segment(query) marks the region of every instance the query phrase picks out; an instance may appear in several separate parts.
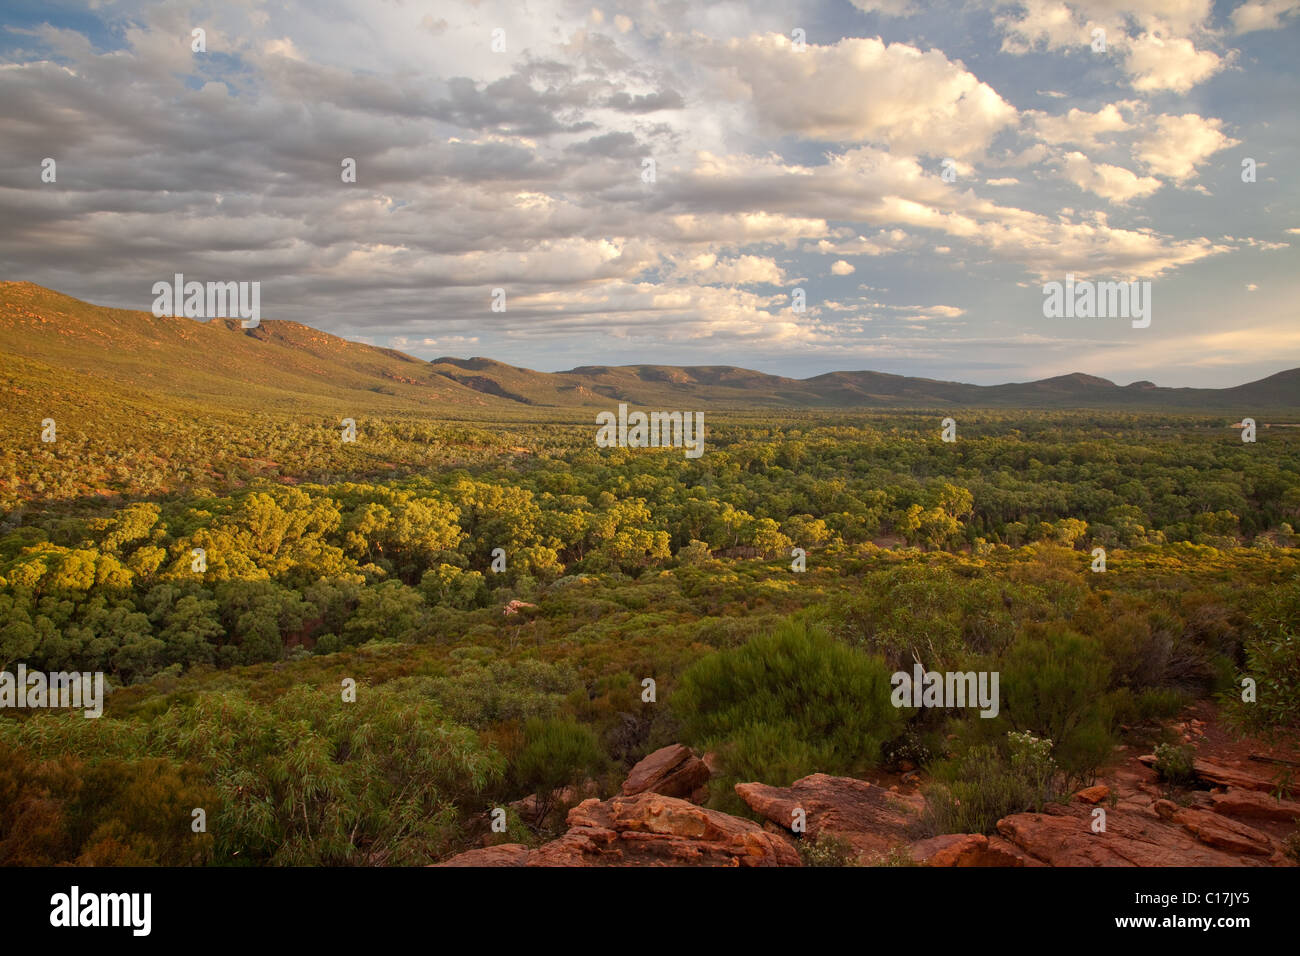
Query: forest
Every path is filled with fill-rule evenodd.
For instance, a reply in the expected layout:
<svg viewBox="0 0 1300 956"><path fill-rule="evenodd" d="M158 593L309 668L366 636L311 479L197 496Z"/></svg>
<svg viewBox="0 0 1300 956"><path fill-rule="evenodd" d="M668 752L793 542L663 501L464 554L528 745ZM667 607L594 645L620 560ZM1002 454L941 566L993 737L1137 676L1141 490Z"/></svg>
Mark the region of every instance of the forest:
<svg viewBox="0 0 1300 956"><path fill-rule="evenodd" d="M227 411L124 421L89 404L60 413L57 443L7 431L0 476L0 668L104 671L110 689L104 715L9 711L0 716L0 864L414 865L438 861L485 838L490 808L511 805L508 831L487 838L536 845L561 828L567 796L584 786L608 793L646 752L676 740L719 755L708 805L743 815L731 785L756 780L782 786L810 772L857 774L910 761L933 777L934 833L988 829L988 815L1041 803L1044 794L1020 787L1018 741L1043 741L1057 789L1091 781L1127 728L1174 715L1191 699L1214 698L1243 730L1292 735L1300 725L1300 550L1300 431L1266 426L1250 444L1222 416L1001 410L957 412L958 441L940 440L942 410L710 412L706 452L596 447L593 416L569 410L512 421L357 415L355 443L322 416ZM999 670L1003 707L992 721L957 710L890 707L888 675L917 661L934 670ZM1005 771L983 816L959 798L973 762ZM1259 684L1258 703L1239 700L1244 676Z"/></svg>

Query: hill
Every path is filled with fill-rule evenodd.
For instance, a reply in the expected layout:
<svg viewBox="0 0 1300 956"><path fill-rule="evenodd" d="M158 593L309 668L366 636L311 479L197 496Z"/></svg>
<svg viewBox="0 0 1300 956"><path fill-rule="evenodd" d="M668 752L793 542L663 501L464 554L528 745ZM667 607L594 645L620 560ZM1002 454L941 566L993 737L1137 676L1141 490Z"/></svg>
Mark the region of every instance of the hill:
<svg viewBox="0 0 1300 956"><path fill-rule="evenodd" d="M592 365L551 373L516 367L487 358L442 357L429 362L397 351L353 342L295 322L264 319L256 329L242 329L237 320L200 321L97 306L27 282L0 282L0 352L4 353L3 390L29 399L20 404L57 408L76 396L131 405L199 402L251 409L367 413L437 411L451 417L536 417L542 409L608 408L614 402L669 408L891 408L1178 409L1221 412L1237 417L1300 410L1300 369L1285 370L1262 380L1226 389L1163 388L1146 381L1125 386L1081 372L1032 382L984 386L867 371L832 372L800 380L730 366Z"/></svg>

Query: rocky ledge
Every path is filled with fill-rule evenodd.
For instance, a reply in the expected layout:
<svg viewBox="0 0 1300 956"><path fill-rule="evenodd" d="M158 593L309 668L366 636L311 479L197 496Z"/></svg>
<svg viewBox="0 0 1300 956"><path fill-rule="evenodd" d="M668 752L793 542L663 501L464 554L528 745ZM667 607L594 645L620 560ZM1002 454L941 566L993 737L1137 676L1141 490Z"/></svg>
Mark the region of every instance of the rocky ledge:
<svg viewBox="0 0 1300 956"><path fill-rule="evenodd" d="M608 799L587 798L569 811L564 835L537 848L512 843L470 850L444 862L443 866L572 866L613 865L800 866L799 840L833 836L857 862L945 866L1293 866L1282 845L1300 822L1300 802L1273 797L1277 761L1237 751L1197 756L1192 769L1205 789L1187 790L1175 802L1152 768L1153 756L1132 756L1114 767L1103 782L1079 791L1067 802L1050 804L1040 813L1017 813L999 820L994 834L949 834L925 837L920 825L926 801L919 790L815 773L782 788L759 783L738 783L735 793L763 820L762 824L697 805L710 775L710 754L702 759L685 746L673 745L654 752L632 768L621 794Z"/></svg>

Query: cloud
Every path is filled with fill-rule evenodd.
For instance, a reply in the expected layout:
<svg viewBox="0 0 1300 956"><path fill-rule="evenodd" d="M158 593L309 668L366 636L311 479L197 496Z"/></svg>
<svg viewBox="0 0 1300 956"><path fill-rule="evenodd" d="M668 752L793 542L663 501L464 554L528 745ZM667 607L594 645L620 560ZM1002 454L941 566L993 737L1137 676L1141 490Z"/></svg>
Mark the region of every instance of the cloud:
<svg viewBox="0 0 1300 956"><path fill-rule="evenodd" d="M206 58L188 52L189 11L121 0L91 9L100 26L89 34L68 28L51 6L52 25L23 30L0 58L0 135L15 163L0 164L0 271L107 303L147 309L152 282L181 270L198 278L262 280L263 314L418 350L469 347L510 361L582 352L586 361L683 343L732 364L806 353L962 364L1004 346L1020 356L1059 346L1003 333L1021 283L1090 270L1108 277L1166 277L1173 290L1208 282L1194 265L1217 256L1234 289L1257 281L1261 310L1295 288L1279 271L1288 202L1238 209L1232 201L1189 192L1235 140L1218 118L1160 113L1166 91L1211 82L1203 53L1282 90L1292 67L1232 57L1227 10L1215 21L1203 2L969 3L994 15L953 17L921 4L862 1L859 12L837 0L797 8L813 42L797 53L788 41L792 9L775 1L727 4L538 1L523 18L499 0L478 0L430 18L409 4L227 5L213 11ZM1281 115L1268 97L1241 98L1220 82L1211 101L1277 170L1292 161ZM944 307L818 300L861 279L864 286L924 290ZM1014 20L1038 50L1061 50L1063 66L1016 64L997 52ZM1097 56L1087 47L1089 22L1105 23L1113 52ZM30 157L58 156L59 183L41 185ZM809 314L789 312L790 285L807 287ZM488 52L489 29L506 24L507 53ZM509 312L490 313L490 288L507 289ZM357 159L358 182L340 181L342 158ZM1186 322L1219 320L1191 301ZM961 176L943 183L940 162L952 157ZM641 181L643 158L656 159L656 182Z"/></svg>
<svg viewBox="0 0 1300 956"><path fill-rule="evenodd" d="M1227 62L1214 52L1196 44L1214 41L1210 23L1213 0L1142 0L1120 3L1109 0L1021 0L1015 4L993 0L986 5L998 11L994 21L1003 32L1002 51L1022 55L1038 50L1073 51L1096 58L1118 57L1118 63L1135 90L1185 92L1222 70ZM1101 52L1093 49L1094 34L1099 29L1107 47Z"/></svg>
<svg viewBox="0 0 1300 956"><path fill-rule="evenodd" d="M1222 121L1190 113L1179 116L1165 114L1155 118L1155 124L1136 143L1134 155L1139 161L1146 165L1151 173L1181 182L1196 176L1200 165L1215 153L1240 143L1222 132Z"/></svg>
<svg viewBox="0 0 1300 956"><path fill-rule="evenodd" d="M1184 93L1221 70L1225 61L1209 50L1197 50L1190 40L1183 38L1164 39L1152 34L1146 34L1132 41L1126 59L1126 68L1132 78L1134 88L1141 91L1170 91Z"/></svg>
<svg viewBox="0 0 1300 956"><path fill-rule="evenodd" d="M1040 111L1029 111L1025 116L1040 140L1055 145L1070 144L1091 148L1099 147L1099 137L1132 129L1132 124L1125 120L1117 104L1109 104L1094 113L1072 107L1065 115L1050 115ZM1130 109L1133 104L1123 104Z"/></svg>
<svg viewBox="0 0 1300 956"><path fill-rule="evenodd" d="M981 155L997 132L1016 122L1017 112L996 91L938 50L923 51L903 43L888 44L876 38L845 38L832 45L810 45L797 53L784 35L764 35L716 44L696 36L684 49L719 72L718 93L742 99L768 133L796 135L807 139L885 143L902 152L968 158Z"/></svg>
<svg viewBox="0 0 1300 956"><path fill-rule="evenodd" d="M1066 154L1063 174L1068 181L1110 201L1122 203L1151 194L1161 188L1161 181L1152 177L1140 177L1124 168L1102 163L1094 163L1079 151Z"/></svg>
<svg viewBox="0 0 1300 956"><path fill-rule="evenodd" d="M1256 31L1282 29L1285 25L1283 21L1296 15L1300 10L1300 0L1249 0L1232 11L1231 18L1234 31L1238 35Z"/></svg>

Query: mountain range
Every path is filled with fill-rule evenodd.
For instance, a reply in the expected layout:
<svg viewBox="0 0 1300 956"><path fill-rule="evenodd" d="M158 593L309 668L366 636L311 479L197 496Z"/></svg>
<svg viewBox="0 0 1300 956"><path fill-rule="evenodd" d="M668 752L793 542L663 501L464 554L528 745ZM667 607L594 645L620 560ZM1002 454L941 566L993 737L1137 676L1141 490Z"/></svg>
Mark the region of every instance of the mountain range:
<svg viewBox="0 0 1300 956"><path fill-rule="evenodd" d="M198 320L97 306L27 282L0 282L0 392L68 401L74 395L129 403L190 401L267 408L311 410L343 404L360 412L435 410L449 417L521 415L531 418L547 410L607 409L614 403L666 409L727 408L1002 408L1220 411L1236 417L1300 410L1300 367L1282 371L1261 380L1223 389L1166 388L1144 381L1122 386L1103 378L1076 373L1030 382L985 386L868 371L839 371L799 380L731 366L597 365L550 373L516 367L487 358L440 357L430 362L395 350L350 341L295 322L267 320L247 330L235 319Z"/></svg>

